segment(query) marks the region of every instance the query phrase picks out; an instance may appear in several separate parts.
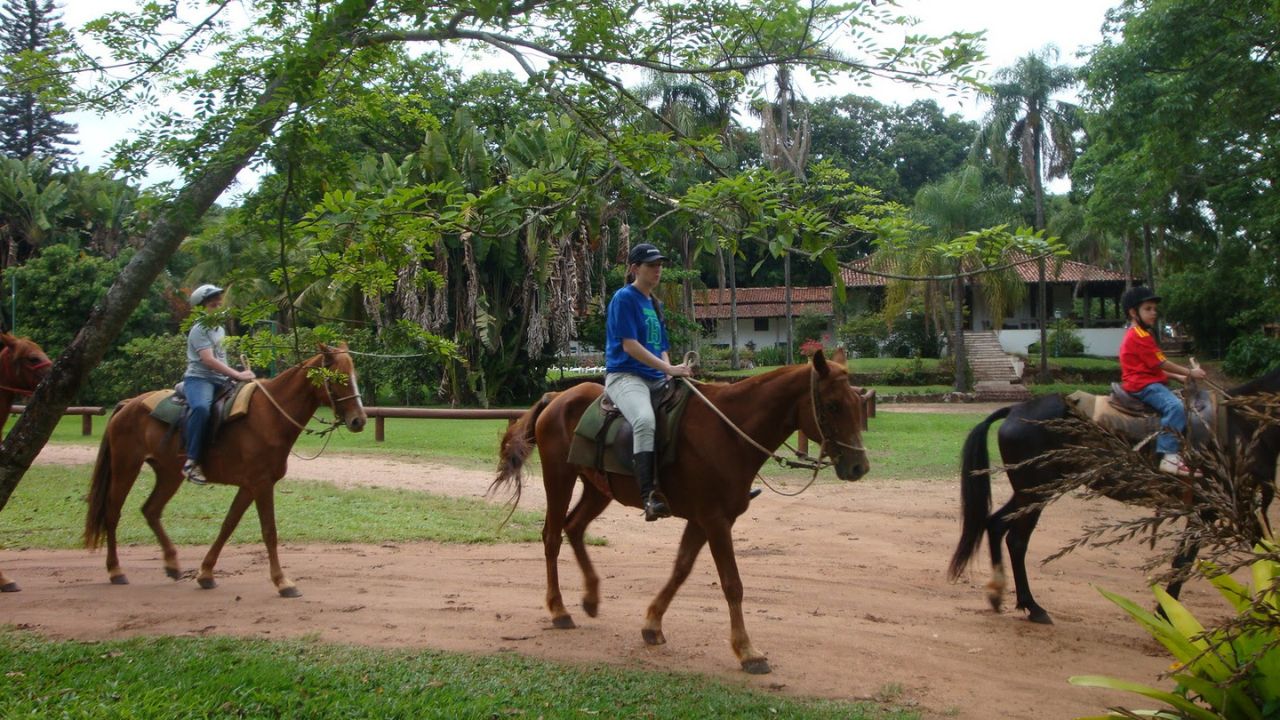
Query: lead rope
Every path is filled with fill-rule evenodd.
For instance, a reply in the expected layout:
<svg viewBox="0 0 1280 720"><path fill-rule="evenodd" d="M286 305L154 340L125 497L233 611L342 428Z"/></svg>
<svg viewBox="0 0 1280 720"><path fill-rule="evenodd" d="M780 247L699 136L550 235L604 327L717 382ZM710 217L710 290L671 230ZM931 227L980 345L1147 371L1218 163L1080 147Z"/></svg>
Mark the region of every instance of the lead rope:
<svg viewBox="0 0 1280 720"><path fill-rule="evenodd" d="M301 455L291 448L290 452L295 458L305 461L317 459L326 450L334 432L342 425L337 419L336 401L333 408L335 419L326 429L318 431L310 429L293 418L275 399L259 379L255 378L249 382L265 395L274 407L292 424L305 434L326 436L321 448L315 455L309 457ZM248 368L247 359L242 355L242 363ZM326 389L332 401L332 393L328 391L328 381L326 380Z"/></svg>

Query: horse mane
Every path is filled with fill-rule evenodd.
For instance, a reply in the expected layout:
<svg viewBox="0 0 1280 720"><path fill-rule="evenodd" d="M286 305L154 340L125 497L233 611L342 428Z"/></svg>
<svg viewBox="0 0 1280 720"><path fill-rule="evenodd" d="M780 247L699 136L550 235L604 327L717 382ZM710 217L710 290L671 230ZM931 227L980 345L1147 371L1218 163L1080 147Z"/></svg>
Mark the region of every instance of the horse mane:
<svg viewBox="0 0 1280 720"><path fill-rule="evenodd" d="M1280 392L1280 367L1262 376L1254 379L1230 390L1229 393L1233 396L1252 395L1265 392Z"/></svg>

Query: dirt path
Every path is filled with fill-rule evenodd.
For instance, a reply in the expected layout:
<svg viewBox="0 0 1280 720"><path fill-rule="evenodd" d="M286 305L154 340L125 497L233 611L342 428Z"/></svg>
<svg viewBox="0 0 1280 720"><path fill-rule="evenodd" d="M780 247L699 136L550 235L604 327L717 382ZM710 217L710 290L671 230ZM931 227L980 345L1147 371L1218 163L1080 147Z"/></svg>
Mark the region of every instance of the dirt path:
<svg viewBox="0 0 1280 720"><path fill-rule="evenodd" d="M1050 627L1032 625L1010 610L1000 616L988 610L981 588L989 576L985 559L965 583L947 584L943 570L958 535L957 492L954 481L868 481L852 484L821 484L795 499L763 494L736 526L735 540L745 588L748 629L757 648L769 654L774 674L755 678L739 672L728 643L728 618L711 559L705 552L666 617L667 646L646 647L639 634L645 607L668 575L681 525L677 520L645 524L636 512L613 505L592 528L610 544L590 549L604 584L600 617L575 612L578 630L553 630L544 607L544 568L541 545L456 546L431 543L333 546L284 544L283 561L305 596L294 601L276 597L267 576L265 553L256 545L232 547L222 554L218 589L201 592L193 582L165 580L155 546L124 548L122 559L133 585L109 586L100 555L79 551L0 552L0 567L24 585L24 592L0 596L0 620L57 637L91 639L150 634L222 634L276 638L310 635L334 642L421 647L484 653L512 651L550 660L708 673L765 690L848 699L895 693L931 717L1065 718L1094 713L1129 697L1067 686L1068 675L1102 673L1148 682L1169 665L1166 654L1092 589L1093 585L1147 598L1136 564L1141 549L1087 550L1031 572L1038 599L1058 622ZM335 455L292 466L291 478L418 489L461 496L482 496L491 475L420 463ZM1069 498L1047 512L1030 554L1038 560L1085 524L1130 511L1111 502L1088 505ZM37 462L82 463L92 459L88 447L49 447ZM1183 595L1194 610L1217 613L1220 603L1205 584L1192 584ZM580 576L567 549L559 562L566 600L580 594ZM539 480L528 481L522 507L537 507L544 501ZM196 566L204 548L182 548L184 567Z"/></svg>

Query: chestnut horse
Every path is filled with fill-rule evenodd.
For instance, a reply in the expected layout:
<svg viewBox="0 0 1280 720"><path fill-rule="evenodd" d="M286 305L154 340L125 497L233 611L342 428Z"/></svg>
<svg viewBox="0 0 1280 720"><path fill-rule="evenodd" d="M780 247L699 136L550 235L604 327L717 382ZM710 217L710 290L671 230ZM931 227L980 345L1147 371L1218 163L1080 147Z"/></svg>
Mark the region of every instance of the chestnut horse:
<svg viewBox="0 0 1280 720"><path fill-rule="evenodd" d="M0 333L0 442L4 437L4 430L15 395L31 395L35 388L49 373L52 363L40 347L34 342L25 338L19 338L7 333ZM0 570L0 592L16 592L21 589L16 582L9 580Z"/></svg>
<svg viewBox="0 0 1280 720"><path fill-rule="evenodd" d="M1018 514L1021 509L1044 499L1036 491L1045 484L1083 468L1045 462L1012 467L1067 445L1071 439L1044 426L1043 421L1065 418L1070 411L1061 395L1049 395L997 410L972 429L962 449L961 493L962 535L950 563L948 574L953 581L961 575L981 543L984 532L987 536L994 576L987 586L988 601L996 612L1001 608L1006 580L1000 541L1006 542L1012 566L1018 609L1026 611L1031 622L1053 624L1050 616L1034 599L1029 588L1025 559L1031 535L1042 512L1038 509ZM1280 427L1264 428L1247 467L1263 494L1264 507L1271 502L1277 457L1280 453ZM995 513L990 513L991 496L987 434L991 424L1007 417L997 432L999 448L1014 495ZM1232 408L1227 415L1227 448L1232 448L1248 442L1259 426ZM1280 369L1227 392L1233 397L1280 392ZM1183 547L1174 567L1182 567L1194 561L1198 547ZM1176 581L1167 591L1176 599L1182 583ZM1114 499L1124 502L1126 498L1113 495Z"/></svg>
<svg viewBox="0 0 1280 720"><path fill-rule="evenodd" d="M839 478L856 481L869 471L869 462L861 442L864 399L850 385L841 350L830 361L817 352L809 364L786 367L733 384L697 384L709 402L742 431L735 430L698 396L691 397L684 413L674 462L660 473L661 485L674 515L686 521L672 575L650 605L642 631L644 642L653 645L666 643L661 624L669 604L689 573L704 544L709 544L729 609L732 647L743 669L754 674L770 672L766 657L752 646L745 628L742 608L743 588L736 563L731 533L735 521L748 507L751 484L768 456L752 444L752 440L772 452L798 429L818 441L822 452L831 455ZM564 531L584 576L583 610L591 617L597 616L600 594L598 577L587 554L584 537L588 525L614 499L629 507L643 507L634 478L605 473L566 462L573 433L584 411L604 391L600 384L581 384L561 393L548 393L509 428L502 441L498 473L490 490L514 483L514 503L519 502L523 466L537 444L547 498L543 536L547 578L547 604L555 627L565 629L576 627L562 600L556 565ZM571 512L567 510L579 477L584 481L581 498Z"/></svg>
<svg viewBox="0 0 1280 720"><path fill-rule="evenodd" d="M354 366L344 344L331 348L321 345L321 353L269 380L260 380L246 417L226 425L208 450L202 466L209 481L239 487L215 541L202 562L196 581L205 589L216 587L213 570L222 548L251 502L256 506L270 565L270 577L281 597L296 597L301 594L283 572L277 554L277 533L274 512L274 486L286 473L288 456L302 429L321 405L327 405L351 432L361 432L366 422ZM177 580L180 575L176 549L160 522L163 509L182 484L185 449L180 435L152 416L142 401L143 395L123 402L108 422L95 465L84 534L86 547L96 549L105 533L107 544L106 566L112 584L128 584L117 557L116 531L122 506L145 461L156 475L156 484L141 511L162 546L166 575Z"/></svg>

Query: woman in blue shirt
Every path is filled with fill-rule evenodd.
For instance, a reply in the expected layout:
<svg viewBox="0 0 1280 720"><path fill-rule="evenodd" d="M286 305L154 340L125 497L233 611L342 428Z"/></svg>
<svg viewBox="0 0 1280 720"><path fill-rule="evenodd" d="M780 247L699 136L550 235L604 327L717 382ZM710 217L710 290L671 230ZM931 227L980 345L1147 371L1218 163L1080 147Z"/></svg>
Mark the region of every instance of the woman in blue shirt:
<svg viewBox="0 0 1280 720"><path fill-rule="evenodd" d="M206 430L215 394L228 380L247 381L256 378L252 370L236 370L228 365L224 348L225 330L221 327L207 327L199 319L192 324L188 334L187 351L188 366L182 382L189 409L185 430L187 457L182 471L189 481L202 485L207 483L201 464L203 459ZM222 304L224 289L207 283L197 288L189 298L191 306L214 310Z"/></svg>
<svg viewBox="0 0 1280 720"><path fill-rule="evenodd" d="M672 365L669 360L669 343L660 313L660 303L651 295L659 283L665 258L653 244L641 243L632 248L628 257L628 274L632 280L615 294L609 304L606 325L606 391L633 429L633 466L647 522L670 516L670 511L663 496L655 485L655 438L656 424L652 400L670 377L690 377L692 371L685 365Z"/></svg>

